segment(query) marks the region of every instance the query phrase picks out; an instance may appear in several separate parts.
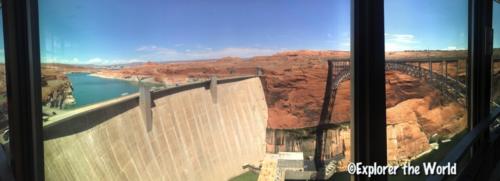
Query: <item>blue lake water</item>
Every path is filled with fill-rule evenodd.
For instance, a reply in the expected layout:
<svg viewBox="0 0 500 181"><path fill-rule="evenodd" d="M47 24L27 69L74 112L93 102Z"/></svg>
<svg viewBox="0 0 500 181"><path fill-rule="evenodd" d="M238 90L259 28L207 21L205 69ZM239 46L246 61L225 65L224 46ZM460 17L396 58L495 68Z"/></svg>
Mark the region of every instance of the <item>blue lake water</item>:
<svg viewBox="0 0 500 181"><path fill-rule="evenodd" d="M108 100L122 96L123 93L130 94L137 92L138 88L137 84L134 85L132 82L128 81L113 79L109 79L91 76L87 73L71 73L66 75L72 83L73 91L73 95L76 100L76 104L69 106L69 108L76 108Z"/></svg>

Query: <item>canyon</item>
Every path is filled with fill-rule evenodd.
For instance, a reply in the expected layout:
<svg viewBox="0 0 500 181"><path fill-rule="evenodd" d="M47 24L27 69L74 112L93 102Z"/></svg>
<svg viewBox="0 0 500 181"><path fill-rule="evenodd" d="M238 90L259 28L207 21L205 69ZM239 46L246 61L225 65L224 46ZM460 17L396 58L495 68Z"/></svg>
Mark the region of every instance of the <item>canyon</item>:
<svg viewBox="0 0 500 181"><path fill-rule="evenodd" d="M319 120L325 87L328 59L347 59L351 55L347 51L312 51L304 50L283 52L270 56L261 56L249 58L227 57L219 59L179 62L149 62L127 66L117 69L96 68L58 64L42 64L42 102L44 106L44 114L48 117L57 116L54 110L63 109L75 101L72 95L73 87L65 74L72 72L86 72L98 77L136 81L164 84L168 89L209 80L213 77L220 79L242 76L260 76L252 81L260 82L263 100L266 105L266 115L263 128L267 128L264 150L270 153L282 151L301 151L309 159L315 147L314 132ZM433 143L452 138L467 128L466 115L464 106L442 95L438 90L425 81L396 71L386 71L387 136L388 160L390 164L401 164L417 158L435 147ZM350 157L350 130L349 126L350 114L350 81L346 80L338 87L336 98L330 123L337 126L328 131L326 157L331 158L341 155L337 170L344 171ZM466 57L466 51L405 51L401 52L388 52L386 56L388 60L406 58L459 57ZM449 70L450 76L465 80L465 61L460 61L458 65L450 65ZM493 64L493 90L500 90L500 64ZM492 92L492 100L500 100L500 92ZM0 88L0 94L5 95L5 86ZM438 65L432 65L434 71L439 71ZM53 141L53 145L65 146ZM106 123L110 125L119 123ZM54 153L60 152L53 149Z"/></svg>
<svg viewBox="0 0 500 181"><path fill-rule="evenodd" d="M249 75L259 75L262 82L268 109L266 148L267 152L292 151L302 151L307 158L313 154L314 146L314 127L318 124L325 87L327 68L326 59L346 59L350 56L349 52L341 51L309 51L303 50L278 53L271 56L263 56L244 59L233 57L227 57L215 60L166 63L156 63L150 62L117 70L108 70L96 71L96 75L109 78L128 79L139 77L174 87L183 84L207 80L214 76L219 78ZM440 94L439 90L424 81L397 71L387 71L386 76L386 92L388 161L392 164L401 164L419 157L433 148L432 143L438 141L452 138L466 128L466 111L464 106ZM350 158L350 135L349 122L351 118L350 111L350 81L344 81L338 88L332 116L330 122L339 126L328 131L328 147L327 157L332 158L336 155L342 155L338 170L343 171ZM467 57L467 51L402 51L402 52L386 52L387 62L393 59L420 58ZM448 65L449 76L465 80L465 58L456 65ZM432 64L434 71L440 73L439 64ZM422 66L428 69L428 64Z"/></svg>
<svg viewBox="0 0 500 181"><path fill-rule="evenodd" d="M261 56L245 59L234 57L227 57L215 60L162 63L147 62L141 65L132 66L117 70L101 70L93 73L97 76L130 80L138 77L170 86L174 86L194 82L208 80L212 75L220 78L247 75L256 75L258 71L262 74L261 79L263 83L269 110L269 119L267 127L275 129L292 129L314 127L318 121L324 94L327 68L326 59L347 59L351 55L347 51L314 51L304 50L297 51L282 52L271 56ZM386 52L387 59L415 58L450 57L466 57L466 51L405 51L401 52ZM416 80L411 81L405 85L397 86L398 82L386 85L388 90L387 106L391 107L403 100L411 98L424 98L414 93L402 95L401 91L391 93L391 85L398 89L406 85L408 89L419 88L421 84L415 84ZM349 120L349 95L345 94L351 88L341 86L334 112L342 112L342 114L336 114L332 120L333 123ZM460 65L460 77L465 77L465 60ZM393 76L398 72L385 74L388 81L394 81ZM412 78L408 77L398 77L399 83L405 83L404 78ZM455 67L449 66L449 71L453 77ZM434 70L438 70L437 65L433 65ZM427 93L427 89L421 91Z"/></svg>

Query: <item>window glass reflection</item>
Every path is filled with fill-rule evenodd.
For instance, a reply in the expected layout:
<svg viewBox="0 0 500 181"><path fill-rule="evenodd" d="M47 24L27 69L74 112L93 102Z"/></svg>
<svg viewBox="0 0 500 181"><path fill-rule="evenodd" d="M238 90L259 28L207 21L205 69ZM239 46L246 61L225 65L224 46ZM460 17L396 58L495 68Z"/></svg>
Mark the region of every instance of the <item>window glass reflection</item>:
<svg viewBox="0 0 500 181"><path fill-rule="evenodd" d="M5 58L4 44L3 23L3 19L4 18L0 19L0 27L2 27L2 31L0 33L0 143L5 152L9 153L10 152L9 147L9 128L7 104L7 86L6 81ZM2 13L2 9L0 7L0 13Z"/></svg>
<svg viewBox="0 0 500 181"><path fill-rule="evenodd" d="M108 0L71 1L63 0L39 0L42 73L42 97L44 120L45 175L47 180L62 178L69 180L128 180L161 178L165 180L199 180L206 177L215 180L268 178L273 179L283 178L286 170L299 170L313 164L315 156L322 161L322 167L329 167L328 176L338 173L344 174L350 155L350 107L348 65L350 34L349 0L287 1L206 1L200 0L180 1L176 0L158 1ZM337 80L334 90L325 88L327 77ZM330 102L323 106L323 96L328 89ZM317 134L319 124L326 128L322 134ZM329 60L334 71L328 76ZM316 145L322 145L320 152L316 154ZM257 175L254 171L259 168L261 174ZM322 109L328 113L321 116ZM291 164L276 164L283 161Z"/></svg>
<svg viewBox="0 0 500 181"><path fill-rule="evenodd" d="M386 95L387 117L387 151L389 164L398 165L409 163L413 165L419 165L425 162L439 162L460 139L467 127L467 120L465 104L466 86L466 70L468 27L468 0L455 1L449 0L438 1L426 0L422 1L398 0L386 0L385 5L385 39L386 61ZM411 179L422 180L426 178L422 175L410 178L402 176L388 177L392 180Z"/></svg>
<svg viewBox="0 0 500 181"><path fill-rule="evenodd" d="M498 108L500 108L500 53L500 3L494 0L493 5L493 33L494 31L493 40L493 44L492 67L492 86L491 93L492 91L491 97L492 107L493 109Z"/></svg>

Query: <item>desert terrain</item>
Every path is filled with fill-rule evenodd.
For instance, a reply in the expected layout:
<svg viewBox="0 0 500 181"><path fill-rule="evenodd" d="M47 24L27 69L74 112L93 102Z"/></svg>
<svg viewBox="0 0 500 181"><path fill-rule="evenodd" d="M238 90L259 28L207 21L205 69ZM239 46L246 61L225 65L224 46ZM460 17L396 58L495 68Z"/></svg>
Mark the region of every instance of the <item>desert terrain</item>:
<svg viewBox="0 0 500 181"><path fill-rule="evenodd" d="M345 59L350 57L349 52L337 51L292 51L279 53L271 56L264 56L245 59L230 57L215 60L166 63L147 63L118 70L102 70L95 73L97 76L130 80L139 77L171 86L204 80L214 76L221 78L245 75L256 75L258 71L262 73L261 78L265 91L269 114L268 125L268 151L303 151L306 155L310 155L314 148L314 127L318 124L325 87L328 59ZM387 71L386 76L386 89L388 158L390 163L399 164L411 160L432 149L432 140L441 140L451 138L466 128L466 111L463 105L458 104L455 100L450 100L425 81L397 71ZM330 130L328 138L329 150L326 154L330 156L341 154L349 158L350 148L350 131L348 124L351 117L350 112L350 80L341 83L337 90L331 123L341 125L337 128ZM448 75L461 80L465 80L466 61L467 51L404 51L386 53L387 61L408 58L461 57L458 64L448 64ZM499 81L500 66L496 65L494 81ZM434 72L441 73L440 64L435 62L432 66ZM339 166L339 170L344 170L348 159L344 159ZM428 68L429 64L422 64L423 68ZM494 92L494 97L498 98L498 93Z"/></svg>
<svg viewBox="0 0 500 181"><path fill-rule="evenodd" d="M163 84L168 87L194 82L206 80L213 76L220 78L260 74L265 93L269 114L267 125L269 132L268 136L273 135L268 143L268 151L302 151L309 154L314 148L314 127L318 124L325 88L328 59L346 59L350 56L349 52L341 51L295 51L283 52L270 56L260 56L244 59L236 57L227 57L219 59L178 62L149 62L128 66L118 69L95 69L86 67L58 64L42 64L42 100L45 115L55 114L52 109L62 109L65 105L74 103L71 84L65 74L71 72L88 72L96 76L133 81L140 80ZM449 100L427 82L397 71L386 71L386 91L388 154L389 162L395 164L413 159L432 148L430 140L451 138L466 128L466 111L463 105L458 104L455 100ZM348 123L351 118L350 111L350 81L346 80L339 85L337 92L331 122L340 126L329 131L328 142L331 150L325 154L332 156L342 154L349 159L350 145L350 137ZM463 57L458 64L448 64L448 74L457 79L465 80L465 64L466 51L404 51L386 53L387 61L406 58ZM493 67L492 90L500 90L500 63L496 62ZM278 144L275 142L276 130L286 131L280 137L284 141ZM5 77L0 82L0 94L5 96ZM493 91L492 100L500 101L500 91ZM440 64L432 64L433 70L441 74ZM500 57L500 51L495 51L494 56ZM340 164L340 170L344 169L344 165ZM422 64L425 69L429 64ZM3 65L0 70L3 76ZM289 135L287 131L295 132Z"/></svg>
<svg viewBox="0 0 500 181"><path fill-rule="evenodd" d="M143 77L153 81L171 86L209 79L212 75L220 78L245 75L256 75L259 68L262 73L262 81L264 85L269 111L268 127L276 129L291 129L312 127L316 125L319 119L325 86L327 70L326 59L342 59L349 58L349 52L343 51L304 51L292 51L279 53L271 56L264 56L245 59L234 57L228 57L214 60L167 63L154 63L150 62L118 70L104 70L94 73L98 76L110 78L129 79L136 77ZM387 72L386 77L388 82L386 86L387 92L387 108L392 107L405 100L413 98L424 98L424 94L428 94L433 88L429 86L423 86L421 82L409 76L404 76L397 72ZM441 57L466 57L466 51L405 51L401 52L391 52L385 53L389 62L391 59ZM333 123L349 120L349 84L347 80L340 86L336 99ZM465 59L459 62L459 78L465 78ZM448 71L450 76L456 77L456 65L449 64ZM432 65L435 72L440 72L439 64ZM421 64L425 69L428 65Z"/></svg>
<svg viewBox="0 0 500 181"><path fill-rule="evenodd" d="M318 52L320 51L299 51L297 52L285 52L270 56L255 57L248 59L242 59L234 57L228 57L217 60L205 61L199 61L184 63L146 63L142 65L118 70L104 70L96 73L96 75L104 77L113 77L123 79L129 79L135 77L147 77L161 83L172 86L209 79L212 75L220 78L247 75L256 75L259 68L263 75L261 78L266 94L266 99L269 109L269 116L268 127L275 128L299 128L315 126L319 118L324 91L327 67L326 60L333 58L346 58L349 56L348 52L330 51Z"/></svg>

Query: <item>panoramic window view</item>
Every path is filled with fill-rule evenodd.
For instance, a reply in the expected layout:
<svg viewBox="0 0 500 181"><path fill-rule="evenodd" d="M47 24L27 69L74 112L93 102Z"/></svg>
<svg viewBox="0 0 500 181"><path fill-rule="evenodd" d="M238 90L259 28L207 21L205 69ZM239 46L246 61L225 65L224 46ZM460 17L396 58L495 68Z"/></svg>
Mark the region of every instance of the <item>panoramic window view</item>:
<svg viewBox="0 0 500 181"><path fill-rule="evenodd" d="M328 179L349 180L348 166L352 163L351 94L351 0L287 1L208 1L197 0L135 1L129 0L85 1L39 0L39 30L40 42L44 160L44 175L46 180L320 180ZM467 132L467 103L468 17L468 0L417 1L401 0L386 0L384 5L385 69L387 163L391 166L441 161ZM492 108L498 108L500 103L500 48L499 31L495 31L492 71ZM0 141L8 143L8 127L5 78L0 77ZM426 175L403 175L398 173L387 177L391 180L424 180ZM500 30L500 4L494 3L493 27ZM0 76L4 76L4 54L0 51Z"/></svg>
<svg viewBox="0 0 500 181"><path fill-rule="evenodd" d="M448 152L460 139L467 129L466 92L466 66L468 42L468 0L452 1L412 1L386 0L385 5L386 97L387 117L387 156L388 164L399 165L410 163L414 165L432 161L441 161ZM424 180L426 175L416 176L401 176L389 177L390 180Z"/></svg>
<svg viewBox="0 0 500 181"><path fill-rule="evenodd" d="M349 54L350 44L350 1L321 0L313 3L302 1L250 1L246 2L210 1L81 1L41 0L39 4L40 12L40 40L42 68L42 86L45 174L47 180L186 180L197 180L204 178L211 180L270 180L290 178L310 178L317 168L322 171L321 178L328 178L337 173L344 173L349 159L350 132L349 127L350 115Z"/></svg>
<svg viewBox="0 0 500 181"><path fill-rule="evenodd" d="M491 63L491 98L490 96L491 110L493 111L496 109L500 108L500 30L500 2L496 1L493 5L492 25L493 27L493 49ZM498 129L500 126L500 117L490 126L490 130L493 132L499 133Z"/></svg>
<svg viewBox="0 0 500 181"><path fill-rule="evenodd" d="M498 107L500 107L500 30L500 3L493 3L493 22L492 20L493 26L493 45L492 66L492 91L491 100L493 108L494 109Z"/></svg>
<svg viewBox="0 0 500 181"><path fill-rule="evenodd" d="M3 28L0 32L0 86L0 143L2 147L2 151L6 153L7 153L8 156L10 151L9 146L9 128L7 104L7 86L6 81L5 62L4 43ZM0 26L3 27L3 23L3 19L0 19ZM1 8L0 10L0 14L2 12Z"/></svg>

